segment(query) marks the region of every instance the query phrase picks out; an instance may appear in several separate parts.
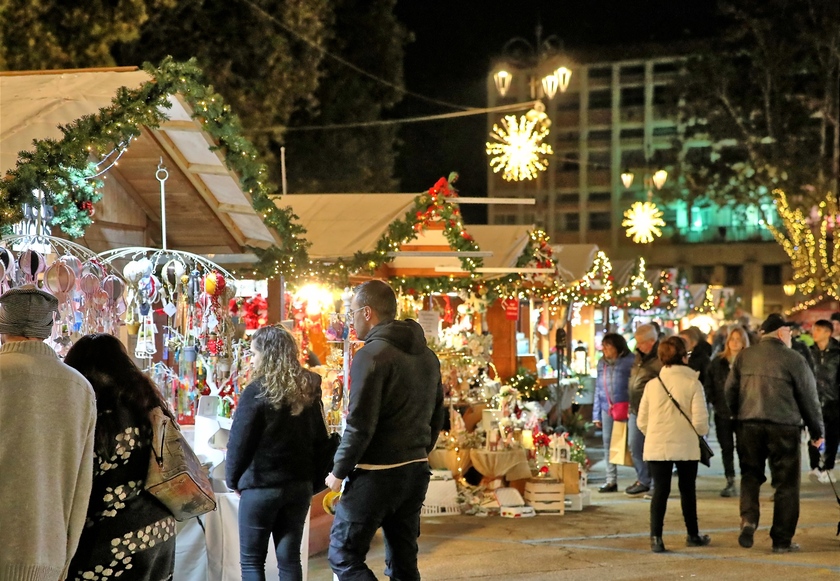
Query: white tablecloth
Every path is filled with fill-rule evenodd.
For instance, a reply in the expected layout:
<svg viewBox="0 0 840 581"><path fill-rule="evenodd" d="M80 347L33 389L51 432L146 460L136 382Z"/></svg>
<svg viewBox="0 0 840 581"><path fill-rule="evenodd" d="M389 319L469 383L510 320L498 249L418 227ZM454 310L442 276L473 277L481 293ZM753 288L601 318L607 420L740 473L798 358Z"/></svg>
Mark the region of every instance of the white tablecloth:
<svg viewBox="0 0 840 581"><path fill-rule="evenodd" d="M179 581L241 581L239 550L238 517L239 497L233 493L216 494L217 510L200 517L204 527L204 531L195 519L184 523L176 538L175 580ZM266 563L267 578L277 578L277 566L273 540L270 540ZM304 581L307 577L309 526L309 516L307 515L301 550Z"/></svg>

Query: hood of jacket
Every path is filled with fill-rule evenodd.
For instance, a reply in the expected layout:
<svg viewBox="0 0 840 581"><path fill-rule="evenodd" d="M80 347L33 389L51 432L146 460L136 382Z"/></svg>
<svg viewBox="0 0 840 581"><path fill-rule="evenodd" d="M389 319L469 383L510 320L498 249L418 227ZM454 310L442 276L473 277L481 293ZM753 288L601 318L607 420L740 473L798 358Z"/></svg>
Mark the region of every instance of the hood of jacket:
<svg viewBox="0 0 840 581"><path fill-rule="evenodd" d="M376 341L384 341L405 352L411 354L419 354L424 352L427 346L423 329L415 320L393 320L384 323L380 323L373 327L365 338L365 343Z"/></svg>

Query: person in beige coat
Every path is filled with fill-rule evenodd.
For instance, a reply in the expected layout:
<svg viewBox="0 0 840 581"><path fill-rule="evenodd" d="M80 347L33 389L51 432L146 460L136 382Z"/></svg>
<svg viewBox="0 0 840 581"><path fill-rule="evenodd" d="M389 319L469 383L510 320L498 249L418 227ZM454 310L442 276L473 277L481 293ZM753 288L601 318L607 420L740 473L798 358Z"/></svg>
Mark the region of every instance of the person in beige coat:
<svg viewBox="0 0 840 581"><path fill-rule="evenodd" d="M709 431L708 416L703 387L699 380L699 374L687 365L688 357L685 341L679 337L670 337L659 343L658 356L663 365L658 377L650 380L646 386L640 405L637 421L639 429L645 434L644 459L649 464L654 486L650 512L651 550L658 553L666 551L662 539L663 523L670 493L673 467L677 469L682 511L687 533L686 545L690 547L704 546L710 544L710 536L699 534L696 506L695 484L700 456L700 450L697 434L705 436ZM691 423L678 410L671 397L677 401Z"/></svg>

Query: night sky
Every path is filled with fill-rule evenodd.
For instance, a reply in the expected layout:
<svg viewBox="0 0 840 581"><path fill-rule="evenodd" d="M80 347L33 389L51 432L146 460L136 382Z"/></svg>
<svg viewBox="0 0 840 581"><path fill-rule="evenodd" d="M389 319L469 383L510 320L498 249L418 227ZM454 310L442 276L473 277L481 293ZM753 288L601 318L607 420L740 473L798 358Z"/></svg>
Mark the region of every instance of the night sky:
<svg viewBox="0 0 840 581"><path fill-rule="evenodd" d="M711 36L715 29L715 0L591 0L583 2L522 0L398 0L396 15L414 34L415 38L405 51L405 82L408 90L460 105L478 107L486 106L485 84L491 60L509 39L519 36L533 43L537 23L541 21L544 38L553 34L562 38L567 49L646 42L670 42ZM458 185L462 196L486 196L485 115L458 119L402 125L399 135L402 142L396 170L403 192L418 192L428 188L440 177L454 170L460 173ZM408 96L387 116L396 118L443 113L453 111ZM485 206L469 206L464 208L467 220L474 223L486 222Z"/></svg>

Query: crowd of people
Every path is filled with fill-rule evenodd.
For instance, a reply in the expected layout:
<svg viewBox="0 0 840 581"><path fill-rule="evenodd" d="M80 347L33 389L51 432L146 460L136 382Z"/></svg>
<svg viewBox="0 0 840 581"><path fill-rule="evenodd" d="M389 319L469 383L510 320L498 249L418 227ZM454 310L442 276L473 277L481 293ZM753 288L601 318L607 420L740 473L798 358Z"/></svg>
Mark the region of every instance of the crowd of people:
<svg viewBox="0 0 840 581"><path fill-rule="evenodd" d="M598 364L592 422L602 430L605 449L610 450L617 405L628 401L627 431L636 481L625 489L625 494L651 499L650 519L651 551L665 552L661 534L673 473L677 474L688 547L709 545L710 537L699 533L695 487L703 437L710 431L709 410L713 415L726 481L721 497L740 497L740 546L750 549L759 521L759 491L769 464L775 501L771 535L774 553L798 551L799 547L793 540L799 516L799 502L802 429L808 428L809 477L815 482L833 483L835 462L840 438L840 315L813 323L810 335L794 339L790 324L780 314L770 314L755 334L743 325L724 326L717 334L713 346L696 326L667 338L656 324L642 324L634 330L635 354L631 354L622 336L611 332L602 338L602 357ZM617 470L607 457L605 482L599 493L618 492ZM736 483L735 455L737 451L741 477L740 492Z"/></svg>
<svg viewBox="0 0 840 581"><path fill-rule="evenodd" d="M280 325L261 328L251 337L253 380L242 393L231 430L226 465L226 482L240 497L239 530L242 579L264 579L269 538L273 535L280 580L302 579L300 545L315 486L344 491L331 530L329 563L340 580L376 580L365 559L374 533L381 527L386 543L386 575L405 580L420 580L417 562L420 513L430 479L428 458L445 421L439 361L426 344L422 327L414 321L395 321L397 302L392 288L380 280L360 284L351 303L352 326L367 346L355 356L350 372L352 385L345 435L334 457L333 469L324 482L315 482L314 451L328 438L321 401L320 377L301 366L297 344L292 334ZM152 438L151 411L159 407L174 421L156 386L134 363L118 338L102 333L79 338L62 362L45 340L51 336L58 302L54 296L30 285L0 295L0 400L16 404L0 406L0 579L6 581L63 580L172 580L175 555L175 518L143 485L149 468Z"/></svg>

